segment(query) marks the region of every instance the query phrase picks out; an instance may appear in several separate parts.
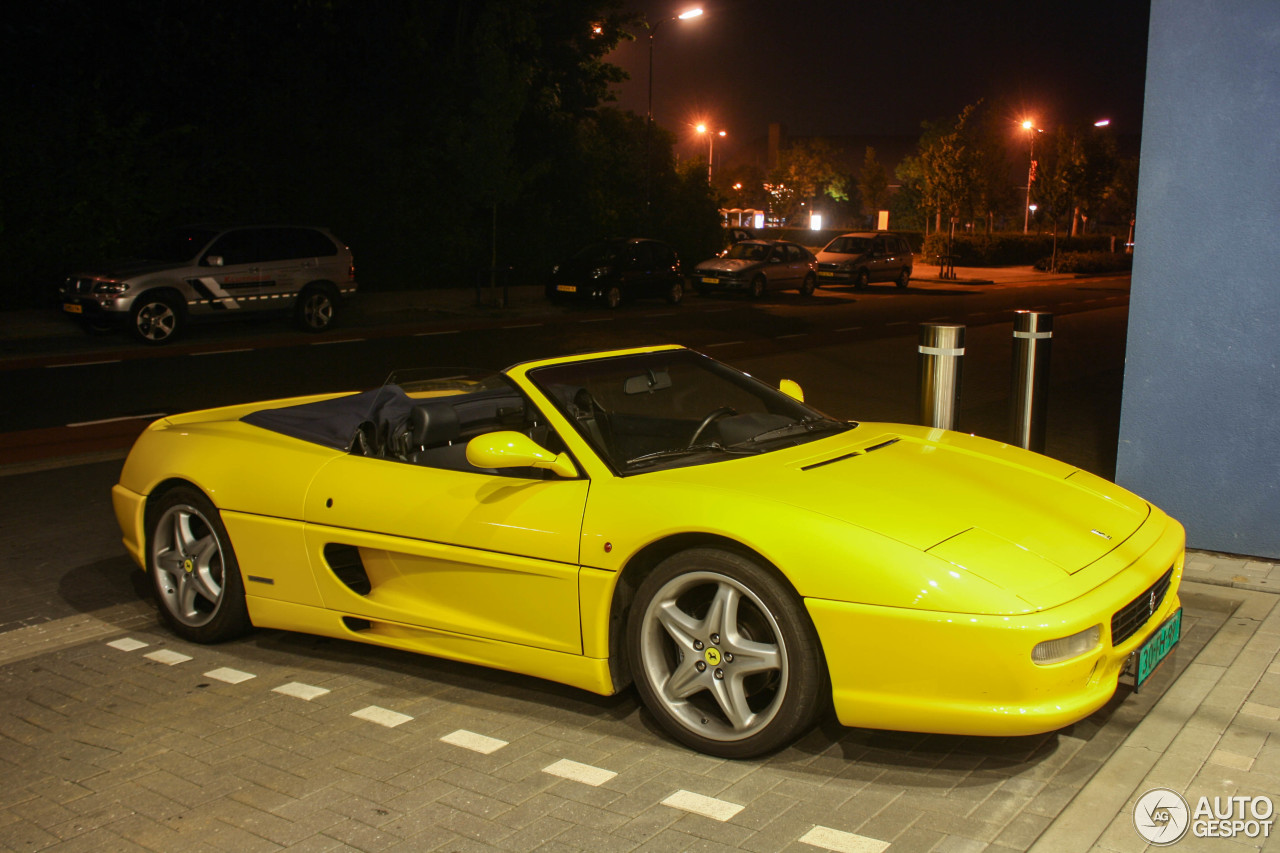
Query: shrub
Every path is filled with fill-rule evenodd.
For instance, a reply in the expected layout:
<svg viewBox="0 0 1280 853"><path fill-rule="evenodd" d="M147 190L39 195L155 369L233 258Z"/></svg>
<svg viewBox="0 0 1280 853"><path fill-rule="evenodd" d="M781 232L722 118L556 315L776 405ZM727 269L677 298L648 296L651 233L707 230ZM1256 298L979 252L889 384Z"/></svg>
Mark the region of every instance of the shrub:
<svg viewBox="0 0 1280 853"><path fill-rule="evenodd" d="M951 254L955 255L957 266L995 266L1032 265L1053 254L1054 246L1053 236L1015 233L977 234L956 234L951 244ZM1059 257L1068 252L1108 255L1112 237L1104 234L1075 237L1058 236L1057 249ZM936 232L926 237L920 253L924 262L932 262L935 255L947 253L948 237L944 232Z"/></svg>
<svg viewBox="0 0 1280 853"><path fill-rule="evenodd" d="M1127 271L1132 270L1132 255L1120 252L1100 251L1091 251L1087 252L1059 252L1057 258L1056 271L1066 273L1085 273L1090 274ZM1049 270L1052 258L1047 256L1036 261L1034 265L1037 270Z"/></svg>

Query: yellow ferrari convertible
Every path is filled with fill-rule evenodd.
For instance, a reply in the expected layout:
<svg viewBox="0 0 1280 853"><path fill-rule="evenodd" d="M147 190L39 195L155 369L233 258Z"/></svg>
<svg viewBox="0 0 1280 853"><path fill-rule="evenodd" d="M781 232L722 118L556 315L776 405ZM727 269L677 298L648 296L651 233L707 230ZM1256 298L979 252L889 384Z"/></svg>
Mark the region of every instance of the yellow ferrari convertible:
<svg viewBox="0 0 1280 853"><path fill-rule="evenodd" d="M127 549L152 579L161 614L175 633L195 642L218 642L259 626L361 641L534 675L607 695L634 683L645 707L672 738L712 755L748 758L796 739L831 704L843 725L941 733L1014 736L1060 729L1092 713L1125 683L1142 683L1178 642L1184 537L1181 525L1139 497L1063 462L973 436L927 428L832 419L806 404L795 382L777 389L699 353L679 347L651 347L539 360L498 372L444 370L397 373L378 389L250 404L165 417L142 433L125 464L112 498Z"/></svg>

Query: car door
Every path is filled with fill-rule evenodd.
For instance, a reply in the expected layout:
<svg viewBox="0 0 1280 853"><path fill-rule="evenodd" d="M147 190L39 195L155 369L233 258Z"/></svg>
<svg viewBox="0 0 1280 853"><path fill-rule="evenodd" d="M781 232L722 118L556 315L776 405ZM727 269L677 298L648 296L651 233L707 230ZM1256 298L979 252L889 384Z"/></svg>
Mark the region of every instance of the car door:
<svg viewBox="0 0 1280 853"><path fill-rule="evenodd" d="M652 247L646 240L627 245L627 259L623 266L623 291L629 295L640 296L651 296L660 288L657 283L658 277L655 273L655 259Z"/></svg>
<svg viewBox="0 0 1280 853"><path fill-rule="evenodd" d="M534 479L473 470L450 470L388 459L349 455L332 460L316 476L304 502L305 538L324 606L332 610L382 623L408 625L464 637L581 654L578 590L579 541L588 488L587 479Z"/></svg>
<svg viewBox="0 0 1280 853"><path fill-rule="evenodd" d="M263 257L268 248L264 240L264 229L252 228L238 228L223 233L202 256L199 263L202 274L187 281L200 297L199 307L213 312L251 310L261 307L262 300L276 288L271 272L263 269Z"/></svg>

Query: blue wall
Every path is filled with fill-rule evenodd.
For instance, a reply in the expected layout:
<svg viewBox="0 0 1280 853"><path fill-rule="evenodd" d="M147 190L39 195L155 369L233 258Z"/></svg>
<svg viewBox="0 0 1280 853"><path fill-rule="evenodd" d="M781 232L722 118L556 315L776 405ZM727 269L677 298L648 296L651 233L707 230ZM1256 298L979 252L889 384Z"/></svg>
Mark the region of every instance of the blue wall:
<svg viewBox="0 0 1280 853"><path fill-rule="evenodd" d="M1273 558L1280 557L1280 3L1275 0L1152 0L1131 308L1116 480L1162 507L1186 525L1190 547Z"/></svg>

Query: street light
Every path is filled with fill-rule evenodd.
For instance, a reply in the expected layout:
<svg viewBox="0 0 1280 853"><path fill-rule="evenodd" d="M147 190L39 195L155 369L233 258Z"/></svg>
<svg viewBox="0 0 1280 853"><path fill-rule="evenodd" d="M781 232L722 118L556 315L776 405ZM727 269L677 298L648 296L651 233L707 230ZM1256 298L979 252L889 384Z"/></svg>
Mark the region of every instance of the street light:
<svg viewBox="0 0 1280 853"><path fill-rule="evenodd" d="M727 132L724 129L714 133L709 131L707 125L699 123L696 127L696 131L700 134L706 134L708 139L708 183L710 184L712 179L713 147L715 137L718 136L722 138L726 136Z"/></svg>
<svg viewBox="0 0 1280 853"><path fill-rule="evenodd" d="M651 142L653 118L652 108L653 104L653 75L654 43L656 34L662 23L672 20L685 20L703 15L703 10L699 7L687 10L677 15L661 19L651 25L645 22L649 30L648 41L648 101L647 108L645 150L646 167L645 172L645 207L647 216L650 208L651 158Z"/></svg>
<svg viewBox="0 0 1280 853"><path fill-rule="evenodd" d="M1036 133L1043 131L1035 127L1034 120L1026 119L1021 123L1021 127L1029 132L1030 147L1028 176L1026 190L1026 200L1024 208L1024 234L1029 232L1030 200L1031 185L1035 179L1036 163L1034 156L1034 141Z"/></svg>

